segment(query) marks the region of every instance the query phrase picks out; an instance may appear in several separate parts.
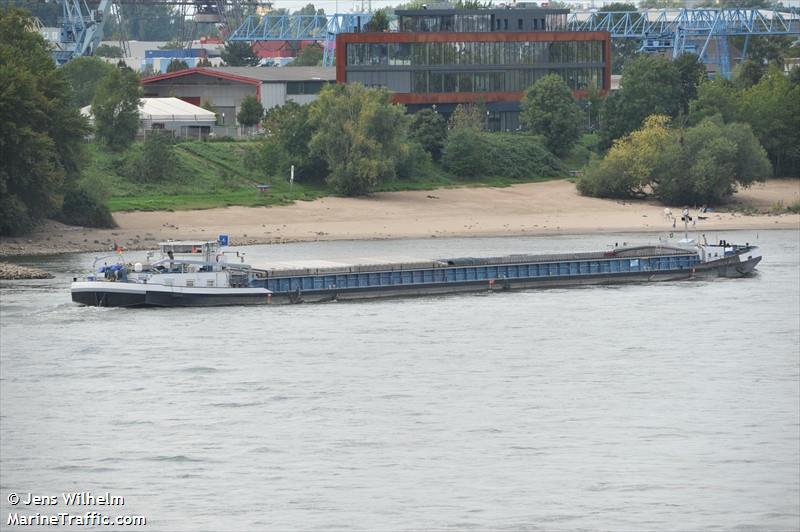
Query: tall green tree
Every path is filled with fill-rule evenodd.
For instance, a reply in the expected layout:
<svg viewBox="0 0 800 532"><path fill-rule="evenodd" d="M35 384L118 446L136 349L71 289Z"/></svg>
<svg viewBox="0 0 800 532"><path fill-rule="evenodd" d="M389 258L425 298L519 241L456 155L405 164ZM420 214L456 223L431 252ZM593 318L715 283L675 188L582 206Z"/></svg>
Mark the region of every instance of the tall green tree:
<svg viewBox="0 0 800 532"><path fill-rule="evenodd" d="M227 41L220 54L224 63L229 66L255 66L259 64L260 59L253 51L250 43L243 41Z"/></svg>
<svg viewBox="0 0 800 532"><path fill-rule="evenodd" d="M611 61L613 74L620 74L623 70L625 65L636 57L641 44L637 41L633 39L613 39L611 45ZM608 13L613 23L616 23L622 20L626 13L638 11L636 7L633 3L617 2L605 5L597 10L599 14Z"/></svg>
<svg viewBox="0 0 800 532"><path fill-rule="evenodd" d="M260 122L264 113L263 105L257 100L255 96L249 95L242 100L239 112L237 114L237 120L239 124L248 127L254 126Z"/></svg>
<svg viewBox="0 0 800 532"><path fill-rule="evenodd" d="M726 123L736 120L738 116L739 93L733 83L722 76L718 76L711 80L703 82L698 88L697 98L690 102L689 123L698 124L704 119L719 114Z"/></svg>
<svg viewBox="0 0 800 532"><path fill-rule="evenodd" d="M182 70L188 69L189 67L185 61L175 58L170 61L165 72L169 73L176 72Z"/></svg>
<svg viewBox="0 0 800 532"><path fill-rule="evenodd" d="M445 169L458 177L465 178L476 178L484 176L490 169L490 162L488 156L488 148L478 128L460 126L450 130L442 153L442 163Z"/></svg>
<svg viewBox="0 0 800 532"><path fill-rule="evenodd" d="M575 101L569 88L560 76L551 74L541 78L525 91L521 104L520 120L527 129L544 137L546 147L557 156L567 155L581 135L584 118L583 114Z"/></svg>
<svg viewBox="0 0 800 532"><path fill-rule="evenodd" d="M372 17L368 23L364 27L364 31L369 32L383 32L389 30L389 19L385 9L381 9L374 12Z"/></svg>
<svg viewBox="0 0 800 532"><path fill-rule="evenodd" d="M740 187L747 187L757 181L763 181L772 171L765 151L753 133L749 125L736 123L726 125L717 117L702 122L677 134L676 140L681 154L677 165L667 160L651 185L655 196L663 202L671 204L719 204L725 202Z"/></svg>
<svg viewBox="0 0 800 532"><path fill-rule="evenodd" d="M733 82L739 89L747 89L758 83L766 71L766 68L760 63L750 59L741 62L734 70Z"/></svg>
<svg viewBox="0 0 800 532"><path fill-rule="evenodd" d="M63 72L57 69L50 55L48 45L38 33L28 30L32 25L30 15L23 11L12 9L6 11L0 10L0 110L0 208L0 233L8 235L21 233L31 228L35 221L55 213L60 207L60 193L65 182L70 183L77 178L85 158L83 140L89 129L72 100L70 87Z"/></svg>
<svg viewBox="0 0 800 532"><path fill-rule="evenodd" d="M290 101L283 105L271 108L266 114L262 122L265 135L263 146L259 148L263 156L258 160L266 171L267 176L288 176L290 164L296 166L296 179L301 180L321 179L327 176L327 167L325 162L318 156L311 154L309 146L313 130L310 121L310 105L301 105Z"/></svg>
<svg viewBox="0 0 800 532"><path fill-rule="evenodd" d="M451 114L448 121L448 127L450 130L463 129L465 128L479 131L487 128L487 118L485 105L480 102L470 104L461 104L457 105Z"/></svg>
<svg viewBox="0 0 800 532"><path fill-rule="evenodd" d="M317 9L312 2L310 3L298 10L293 13L295 15L308 16L312 16L317 15L324 16L325 12L323 8Z"/></svg>
<svg viewBox="0 0 800 532"><path fill-rule="evenodd" d="M348 195L359 195L369 193L382 181L395 178L398 162L408 152L407 133L407 117L403 107L389 103L389 93L382 89L369 89L358 83L343 85L329 85L324 88L316 101L311 104L310 119L314 132L310 143L311 151L326 161L330 169L329 182L339 192Z"/></svg>
<svg viewBox="0 0 800 532"><path fill-rule="evenodd" d="M651 55L643 55L628 63L623 71L620 90L608 97L601 113L601 148L607 148L615 140L640 127L646 117L652 114L666 115L672 118L677 116L681 108L681 79L677 68L671 61L661 56Z"/></svg>
<svg viewBox="0 0 800 532"><path fill-rule="evenodd" d="M114 70L114 66L99 58L93 57L78 57L70 61L61 67L61 70L66 77L72 89L73 95L73 99L77 106L82 107L90 104L94 97L98 84L98 80L101 80L107 76Z"/></svg>
<svg viewBox="0 0 800 532"><path fill-rule="evenodd" d="M706 78L706 68L697 55L689 53L683 53L673 61L680 77L680 110L684 115L688 115L690 102L697 98L697 91L699 86Z"/></svg>
<svg viewBox="0 0 800 532"><path fill-rule="evenodd" d="M159 4L144 5L140 4L127 4L120 5L121 14L120 18L125 28L120 29L116 26L116 22L113 17L106 21L105 32L110 38L118 38L122 32L128 39L140 41L172 41L176 39L181 28L180 11L169 5Z"/></svg>
<svg viewBox="0 0 800 532"><path fill-rule="evenodd" d="M739 119L751 125L753 130L768 153L776 174L780 176L800 176L800 86L792 84L779 68L771 67L758 83L743 92L740 99Z"/></svg>
<svg viewBox="0 0 800 532"><path fill-rule="evenodd" d="M94 117L97 138L113 151L121 151L128 147L135 139L139 126L139 107L142 90L140 86L138 75L128 68L115 68L100 82L92 102L92 113Z"/></svg>
<svg viewBox="0 0 800 532"><path fill-rule="evenodd" d="M286 66L317 66L322 64L323 56L323 49L315 43L303 47L293 61Z"/></svg>
<svg viewBox="0 0 800 532"><path fill-rule="evenodd" d="M437 161L441 158L441 154L447 135L447 124L443 117L438 113L431 109L422 109L412 115L409 127L409 138L414 141L418 142L431 156L433 160Z"/></svg>
<svg viewBox="0 0 800 532"><path fill-rule="evenodd" d="M725 124L719 116L703 120L700 124L686 129L670 127L669 117L662 115L652 115L645 120L643 127L616 141L604 158L591 164L578 184L579 192L588 195L619 198L644 197L650 193L668 205L702 203L718 204L727 200L737 189L764 179L772 172L766 154L748 124L739 123Z"/></svg>
<svg viewBox="0 0 800 532"><path fill-rule="evenodd" d="M173 150L174 138L166 132L160 132L156 130L149 130L143 143L137 146L129 152L124 171L133 180L150 183L163 182L175 178L180 172L178 159Z"/></svg>

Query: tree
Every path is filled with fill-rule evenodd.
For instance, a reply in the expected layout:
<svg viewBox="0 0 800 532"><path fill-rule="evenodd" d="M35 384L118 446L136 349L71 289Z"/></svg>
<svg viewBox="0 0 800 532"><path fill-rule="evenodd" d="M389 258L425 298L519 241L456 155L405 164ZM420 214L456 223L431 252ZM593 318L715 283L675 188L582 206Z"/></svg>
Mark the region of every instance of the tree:
<svg viewBox="0 0 800 532"><path fill-rule="evenodd" d="M457 176L463 178L474 178L484 176L489 169L486 145L481 137L480 131L473 127L456 127L449 132L442 154L442 163L445 169Z"/></svg>
<svg viewBox="0 0 800 532"><path fill-rule="evenodd" d="M240 124L247 127L253 126L259 123L263 117L264 111L263 107L256 97L248 94L242 101L239 112L237 114L237 119Z"/></svg>
<svg viewBox="0 0 800 532"><path fill-rule="evenodd" d="M751 60L744 60L734 70L734 74L733 79L735 86L741 89L747 89L758 83L761 78L764 74L766 70L763 65Z"/></svg>
<svg viewBox="0 0 800 532"><path fill-rule="evenodd" d="M176 40L179 30L182 26L181 11L169 5L157 4L152 5L132 4L121 4L120 9L120 17L124 26L122 33L132 40L143 41L169 41ZM115 38L119 38L120 30L115 27L113 16L106 23L108 30L107 34Z"/></svg>
<svg viewBox="0 0 800 532"><path fill-rule="evenodd" d="M714 204L724 202L735 192L738 186L748 186L755 181L763 180L771 170L766 154L748 125L737 123L725 125L720 117L704 120L696 126L685 129L672 129L668 117L662 115L653 115L645 120L643 127L615 142L604 158L590 165L578 184L579 192L588 195L619 198L644 197L649 191L664 203L673 204L709 203Z"/></svg>
<svg viewBox="0 0 800 532"><path fill-rule="evenodd" d="M132 179L148 183L156 183L174 179L179 173L178 160L173 150L174 141L171 135L157 130L149 130L146 135L144 143L139 150L133 150L126 163L125 173Z"/></svg>
<svg viewBox="0 0 800 532"><path fill-rule="evenodd" d="M637 56L641 43L631 39L613 39L611 45L611 52L612 74L620 74L623 70L626 64ZM608 13L613 25L621 21L626 13L638 11L636 6L630 3L613 2L598 9L598 14Z"/></svg>
<svg viewBox="0 0 800 532"><path fill-rule="evenodd" d="M706 79L706 68L697 55L689 53L683 53L673 61L680 78L680 110L684 115L688 115L690 102L696 98L698 86Z"/></svg>
<svg viewBox="0 0 800 532"><path fill-rule="evenodd" d="M73 59L61 67L61 71L67 79L72 89L73 100L78 107L89 105L94 97L95 92L98 85L98 81L106 77L115 67L103 60L95 57L78 57Z"/></svg>
<svg viewBox="0 0 800 532"><path fill-rule="evenodd" d="M215 125L220 125L220 116L218 111L214 105L208 100L204 100L201 105L202 108L215 114Z"/></svg>
<svg viewBox="0 0 800 532"><path fill-rule="evenodd" d="M161 72L156 71L152 63L147 63L149 64L145 64L141 71L140 75L142 79L156 75L157 75Z"/></svg>
<svg viewBox="0 0 800 532"><path fill-rule="evenodd" d="M447 124L443 117L432 109L422 109L412 115L409 127L409 136L410 140L418 142L431 156L437 162L441 157L442 151L447 135Z"/></svg>
<svg viewBox="0 0 800 532"><path fill-rule="evenodd" d="M448 128L451 130L466 128L479 131L485 128L487 119L485 106L481 103L473 104L460 104L456 106L448 121Z"/></svg>
<svg viewBox="0 0 800 532"><path fill-rule="evenodd" d="M407 118L403 106L389 103L389 93L383 89L369 89L358 83L342 85L327 85L311 105L310 121L314 131L310 144L311 152L325 160L330 170L328 181L338 192L348 195L359 195L369 193L382 181L396 177L398 162L408 150L406 138Z"/></svg>
<svg viewBox="0 0 800 532"><path fill-rule="evenodd" d="M211 67L213 66L209 59L207 57L203 57L197 62L196 66L199 67Z"/></svg>
<svg viewBox="0 0 800 532"><path fill-rule="evenodd" d="M284 176L288 174L290 165L295 165L297 179L311 179L324 178L327 174L327 166L321 158L310 153L309 145L313 131L309 119L310 105L301 105L290 101L283 105L271 108L266 114L262 122L265 134L264 145L260 148L261 154L260 162L265 171L267 176L279 175Z"/></svg>
<svg viewBox="0 0 800 532"><path fill-rule="evenodd" d="M122 58L123 54L122 49L118 46L110 45L103 43L98 46L93 55L100 57L115 58Z"/></svg>
<svg viewBox="0 0 800 532"><path fill-rule="evenodd" d="M165 72L170 73L175 72L189 68L188 64L185 61L175 58L170 61Z"/></svg>
<svg viewBox="0 0 800 532"><path fill-rule="evenodd" d="M689 124L698 124L704 119L719 114L726 123L736 120L738 113L738 92L732 82L719 75L712 80L703 82L698 88L697 98L690 103Z"/></svg>
<svg viewBox="0 0 800 532"><path fill-rule="evenodd" d="M778 67L771 67L758 83L742 92L739 110L739 119L751 125L754 132L767 152L777 175L786 176L800 174L800 86L792 84Z"/></svg>
<svg viewBox="0 0 800 532"><path fill-rule="evenodd" d="M318 9L311 3L298 10L293 13L294 15L307 16L313 16L315 15L322 16L326 15L323 8Z"/></svg>
<svg viewBox="0 0 800 532"><path fill-rule="evenodd" d="M627 64L622 76L621 89L607 98L601 114L601 147L606 148L615 140L640 127L644 119L651 114L658 114L676 118L680 110L681 102L681 93L680 76L675 65L664 57L653 55L643 55Z"/></svg>
<svg viewBox="0 0 800 532"><path fill-rule="evenodd" d="M746 187L756 181L763 181L772 171L765 152L748 125L737 123L726 125L718 118L705 120L696 126L686 129L680 136L681 162L675 169L664 168L653 184L654 195L663 202L673 204L718 204L725 201L741 186Z"/></svg>
<svg viewBox="0 0 800 532"><path fill-rule="evenodd" d="M253 51L250 43L243 41L227 41L220 54L224 63L229 66L255 66L259 64L260 59Z"/></svg>
<svg viewBox="0 0 800 532"><path fill-rule="evenodd" d="M27 30L33 25L29 14L20 10L0 10L0 119L0 233L7 235L23 233L31 228L39 219L54 214L60 206L59 196L65 183L71 184L78 176L84 160L83 136L90 130L72 100L72 96L66 75L54 65L47 43L37 32Z"/></svg>
<svg viewBox="0 0 800 532"><path fill-rule="evenodd" d="M68 224L89 227L112 228L117 226L107 206L85 189L80 187L75 187L67 190L64 197L60 217L63 222Z"/></svg>
<svg viewBox="0 0 800 532"><path fill-rule="evenodd" d="M128 147L135 139L139 126L139 110L141 91L138 77L131 69L115 68L100 82L92 103L92 112L95 122L96 135L111 151L121 151Z"/></svg>
<svg viewBox="0 0 800 532"><path fill-rule="evenodd" d="M573 99L570 89L559 75L551 74L541 78L525 91L521 104L520 121L531 131L544 137L546 147L557 156L565 156L580 137L582 130L583 114Z"/></svg>
<svg viewBox="0 0 800 532"><path fill-rule="evenodd" d="M364 32L384 32L389 30L389 19L385 9L379 9L373 13L372 19L364 26Z"/></svg>
<svg viewBox="0 0 800 532"><path fill-rule="evenodd" d="M616 141L603 159L592 164L588 167L585 174L578 182L578 190L583 194L594 196L618 198L644 197L646 189L656 177L662 174L666 167L678 160L675 138L669 127L670 119L663 115L652 115L645 120L643 127Z"/></svg>
<svg viewBox="0 0 800 532"><path fill-rule="evenodd" d="M300 51L293 61L286 66L317 66L322 64L323 56L323 51L321 47L315 43L306 46L300 50Z"/></svg>

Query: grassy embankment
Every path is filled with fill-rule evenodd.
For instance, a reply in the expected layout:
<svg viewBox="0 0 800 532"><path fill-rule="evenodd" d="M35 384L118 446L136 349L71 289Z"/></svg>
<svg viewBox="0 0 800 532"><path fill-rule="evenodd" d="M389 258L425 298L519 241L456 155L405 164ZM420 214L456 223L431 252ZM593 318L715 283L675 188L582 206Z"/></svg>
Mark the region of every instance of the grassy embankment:
<svg viewBox="0 0 800 532"><path fill-rule="evenodd" d="M188 210L230 206L264 206L288 204L298 200L309 200L334 194L328 186L320 182L303 183L301 175L291 188L287 180L266 178L259 172L247 167L245 161L247 152L256 146L254 141L209 142L189 141L176 144L173 149L178 162L176 175L167 182L147 183L134 179L126 168L127 155L112 154L91 143L89 150L90 160L82 181L90 190L98 192L105 200L112 211ZM484 186L501 187L523 182L533 182L554 179L534 176L524 180L495 177L468 180L456 179L434 166L422 176L413 179L393 180L382 184L378 191L430 190L435 188ZM567 168L580 168L588 161L591 138L587 137L564 162ZM265 193L258 192L256 184L269 184L271 188Z"/></svg>

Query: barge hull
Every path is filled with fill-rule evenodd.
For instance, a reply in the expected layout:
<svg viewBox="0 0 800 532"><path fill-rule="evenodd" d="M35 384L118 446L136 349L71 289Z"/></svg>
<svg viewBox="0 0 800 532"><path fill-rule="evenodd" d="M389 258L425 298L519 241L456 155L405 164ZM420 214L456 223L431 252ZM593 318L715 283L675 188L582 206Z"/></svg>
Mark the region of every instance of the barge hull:
<svg viewBox="0 0 800 532"><path fill-rule="evenodd" d="M717 271L706 270L694 272L689 271L677 272L639 272L632 274L620 274L612 276L581 276L563 278L497 280L491 283L484 280L474 281L388 286L380 288L371 287L367 288L331 289L311 291L297 291L290 293L272 293L271 304L314 303L318 302L432 296L462 293L515 291L520 290L627 284L638 283L680 281L696 278L717 277Z"/></svg>

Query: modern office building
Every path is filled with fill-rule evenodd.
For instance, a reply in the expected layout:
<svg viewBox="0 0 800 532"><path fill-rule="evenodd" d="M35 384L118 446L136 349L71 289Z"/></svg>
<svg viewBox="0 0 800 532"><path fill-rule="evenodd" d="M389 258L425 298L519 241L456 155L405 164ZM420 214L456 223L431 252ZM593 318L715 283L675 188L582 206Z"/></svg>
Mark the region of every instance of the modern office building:
<svg viewBox="0 0 800 532"><path fill-rule="evenodd" d="M610 87L610 34L606 32L566 32L568 9L514 8L397 10L399 31L379 33L344 33L337 36L336 54L337 82L360 82L366 85L384 87L393 93L393 101L406 104L411 112L429 106L447 115L460 103L484 102L488 108L490 129L514 130L519 127L519 104L524 90L541 77L553 73L561 76L577 97L583 97L591 87L605 93Z"/></svg>

